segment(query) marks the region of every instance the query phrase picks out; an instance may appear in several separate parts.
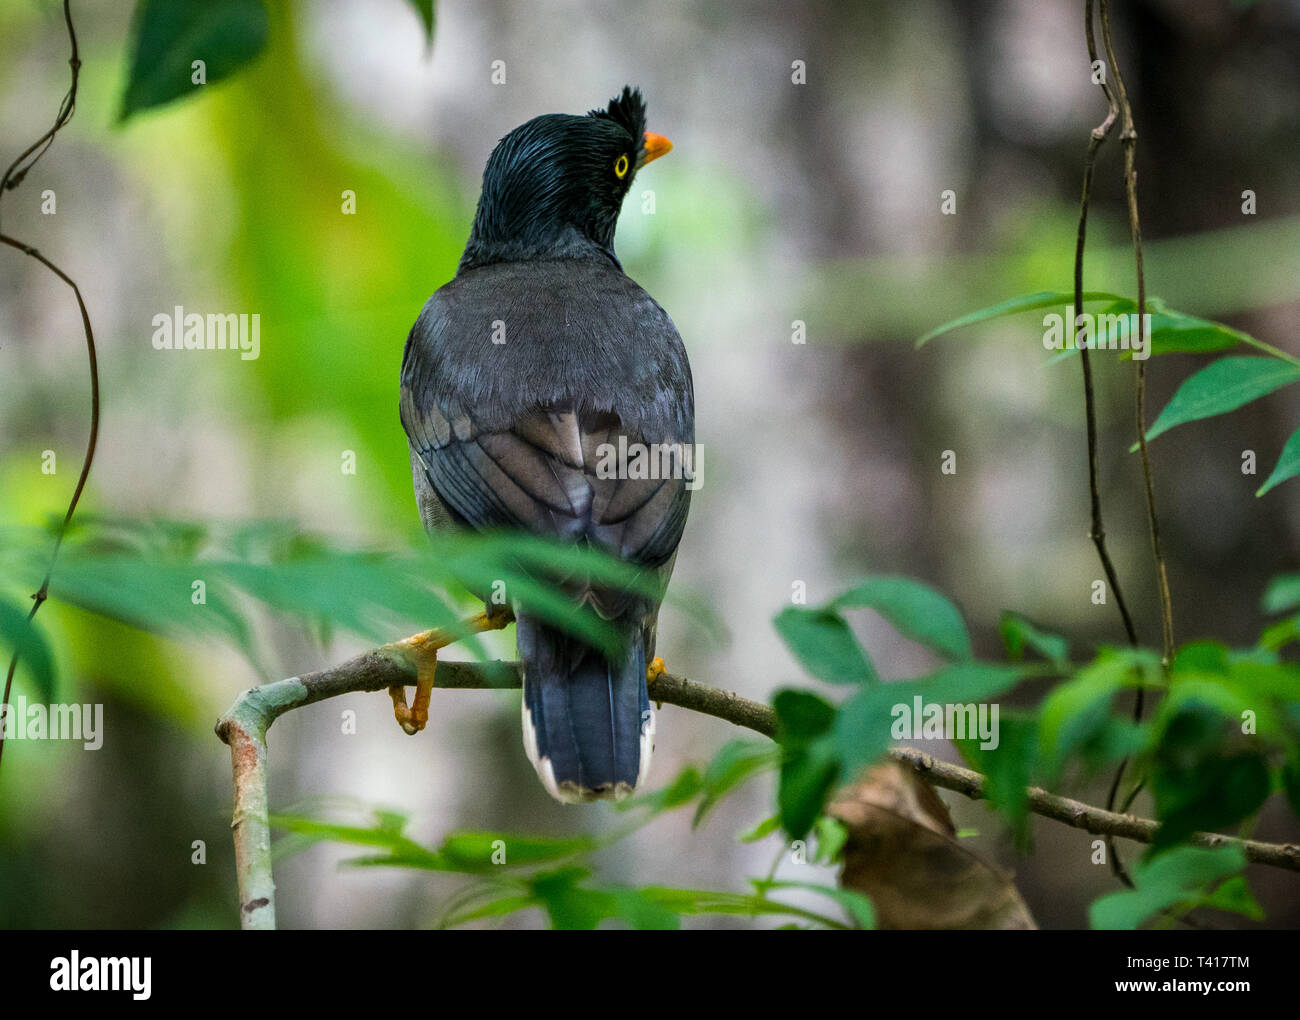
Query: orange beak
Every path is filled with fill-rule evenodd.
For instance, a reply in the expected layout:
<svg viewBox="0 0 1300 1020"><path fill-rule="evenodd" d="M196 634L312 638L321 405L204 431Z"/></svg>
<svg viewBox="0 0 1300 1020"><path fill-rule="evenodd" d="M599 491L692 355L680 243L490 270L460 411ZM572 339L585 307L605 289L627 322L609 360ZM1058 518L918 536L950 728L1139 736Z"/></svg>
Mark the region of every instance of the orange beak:
<svg viewBox="0 0 1300 1020"><path fill-rule="evenodd" d="M644 156L639 165L642 166L666 154L672 150L673 146L672 142L664 136L651 132L646 132L644 136Z"/></svg>

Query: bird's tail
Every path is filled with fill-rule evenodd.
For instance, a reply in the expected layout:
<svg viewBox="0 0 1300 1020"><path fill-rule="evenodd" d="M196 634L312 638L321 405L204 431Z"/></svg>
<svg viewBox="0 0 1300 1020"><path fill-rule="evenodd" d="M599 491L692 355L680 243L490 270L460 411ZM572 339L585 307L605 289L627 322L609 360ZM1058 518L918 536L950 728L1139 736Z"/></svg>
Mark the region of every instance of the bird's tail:
<svg viewBox="0 0 1300 1020"><path fill-rule="evenodd" d="M517 642L524 665L523 730L526 751L549 794L562 802L575 803L602 798L623 799L647 775L653 743L654 723L647 692L645 639L640 625L629 636L626 655L613 662L579 640L522 614L517 621Z"/></svg>

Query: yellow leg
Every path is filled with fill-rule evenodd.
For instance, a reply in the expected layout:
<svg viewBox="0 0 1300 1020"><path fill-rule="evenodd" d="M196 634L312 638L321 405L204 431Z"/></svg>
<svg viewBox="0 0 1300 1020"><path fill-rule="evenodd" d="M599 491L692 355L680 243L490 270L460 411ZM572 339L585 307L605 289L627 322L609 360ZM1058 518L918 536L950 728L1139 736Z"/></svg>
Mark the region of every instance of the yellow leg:
<svg viewBox="0 0 1300 1020"><path fill-rule="evenodd" d="M424 729L428 722L430 701L436 673L438 651L455 642L467 632L474 633L502 629L514 619L509 611L490 616L486 613L479 613L454 630L435 628L395 643L394 647L401 651L415 666L417 671L416 690L412 704L408 708L405 685L394 685L388 689L397 722L408 735L413 735Z"/></svg>
<svg viewBox="0 0 1300 1020"><path fill-rule="evenodd" d="M407 706L405 685L396 685L389 688L389 693L393 703L395 717L406 734L414 735L424 729L427 724L431 697L437 665L437 648L426 648L422 652L417 663L417 680L415 693L411 706Z"/></svg>
<svg viewBox="0 0 1300 1020"><path fill-rule="evenodd" d="M663 659L659 657L655 657L646 667L646 677L650 695L653 699L653 689L655 681L662 675L666 673L666 667ZM662 708L662 702L655 701L657 708Z"/></svg>

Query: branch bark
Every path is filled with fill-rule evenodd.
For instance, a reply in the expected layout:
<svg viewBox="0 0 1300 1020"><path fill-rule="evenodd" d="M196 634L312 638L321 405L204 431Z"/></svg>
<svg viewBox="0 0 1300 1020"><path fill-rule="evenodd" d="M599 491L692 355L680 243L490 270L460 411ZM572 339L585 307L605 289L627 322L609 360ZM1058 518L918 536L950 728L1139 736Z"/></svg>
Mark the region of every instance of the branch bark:
<svg viewBox="0 0 1300 1020"><path fill-rule="evenodd" d="M379 692L397 684L414 685L418 674L414 658L402 641L371 649L336 667L245 690L216 725L216 732L231 749L235 798L233 822L241 924L244 929L272 929L275 921L267 794L267 732L274 721L290 710L350 692ZM776 737L776 716L769 706L665 672L648 684L651 700L708 715L769 737ZM1028 788L1028 807L1036 814L1096 834L1151 843L1160 824L1153 820L1113 812L1032 787ZM986 777L913 748L896 746L889 755L932 784L975 800L986 796ZM522 684L519 663L498 661L484 663L437 662L435 689L512 689ZM1267 843L1204 832L1191 838L1194 845L1206 847L1237 846L1254 862L1300 872L1300 845Z"/></svg>

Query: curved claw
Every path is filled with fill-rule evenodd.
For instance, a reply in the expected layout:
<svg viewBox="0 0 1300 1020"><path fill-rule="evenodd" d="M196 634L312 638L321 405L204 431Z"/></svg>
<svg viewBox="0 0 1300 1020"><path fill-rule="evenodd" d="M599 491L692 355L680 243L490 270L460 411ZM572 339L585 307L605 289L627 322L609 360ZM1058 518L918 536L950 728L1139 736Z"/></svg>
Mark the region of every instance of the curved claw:
<svg viewBox="0 0 1300 1020"><path fill-rule="evenodd" d="M411 704L407 705L405 685L390 686L388 691L393 704L395 718L406 734L413 735L426 728L429 716L429 708L436 670L438 651L455 642L464 632L473 633L502 629L514 620L513 613L509 607L503 607L492 614L480 613L465 621L461 628L435 628L410 637L390 646L400 650L417 668L417 680L414 698Z"/></svg>

